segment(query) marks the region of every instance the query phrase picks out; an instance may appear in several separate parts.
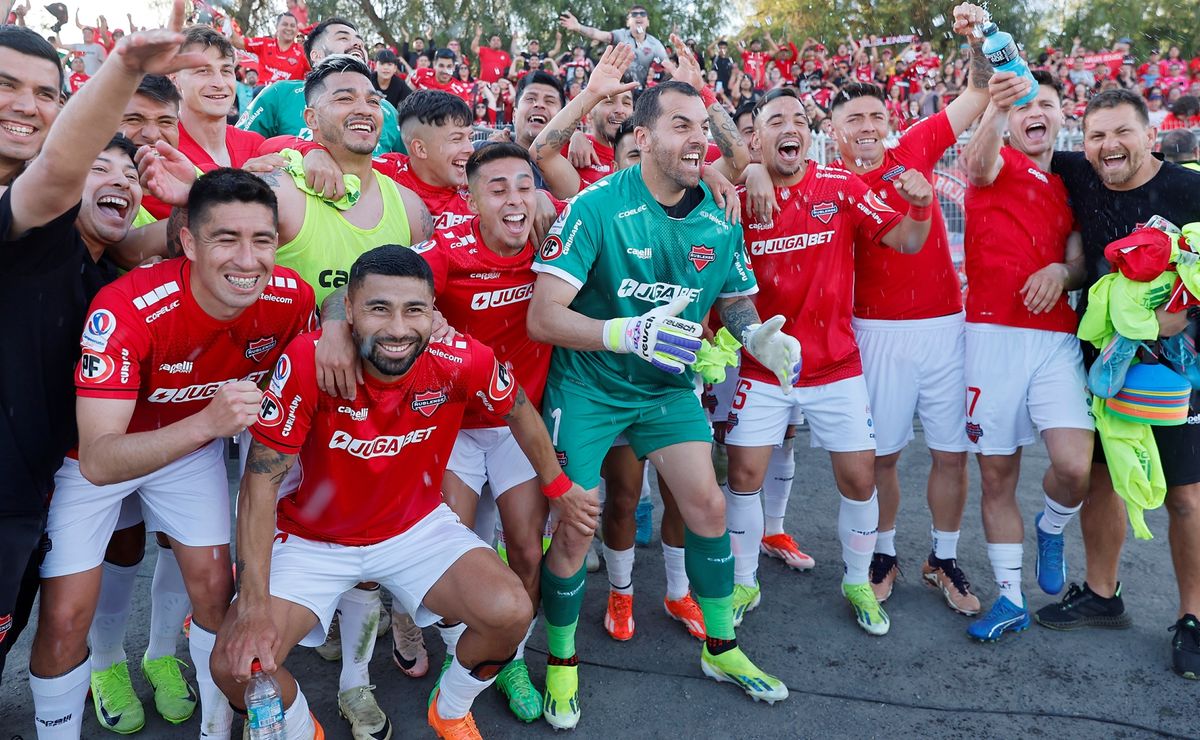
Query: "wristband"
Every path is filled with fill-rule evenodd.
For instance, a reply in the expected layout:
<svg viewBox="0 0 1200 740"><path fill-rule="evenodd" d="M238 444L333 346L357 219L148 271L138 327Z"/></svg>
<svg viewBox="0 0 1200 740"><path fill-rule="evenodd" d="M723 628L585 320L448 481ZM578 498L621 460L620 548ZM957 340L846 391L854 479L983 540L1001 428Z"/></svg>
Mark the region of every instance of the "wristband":
<svg viewBox="0 0 1200 740"><path fill-rule="evenodd" d="M714 93L706 87L702 87L699 91L700 96L705 107L706 110L717 103L717 99Z"/></svg>
<svg viewBox="0 0 1200 740"><path fill-rule="evenodd" d="M568 476L564 472L560 472L560 474L549 484L542 486L542 491L545 497L551 499L559 498L568 491L572 487L572 483Z"/></svg>
<svg viewBox="0 0 1200 740"><path fill-rule="evenodd" d="M926 205L924 206L911 206L907 214L912 220L920 222L926 221L930 219L932 211L931 205Z"/></svg>

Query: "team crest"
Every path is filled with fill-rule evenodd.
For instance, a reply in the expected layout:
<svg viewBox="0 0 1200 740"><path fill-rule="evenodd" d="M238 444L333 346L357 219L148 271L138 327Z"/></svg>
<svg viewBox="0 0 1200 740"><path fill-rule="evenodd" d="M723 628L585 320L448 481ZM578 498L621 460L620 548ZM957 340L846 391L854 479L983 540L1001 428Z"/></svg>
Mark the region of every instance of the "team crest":
<svg viewBox="0 0 1200 740"><path fill-rule="evenodd" d="M431 390L417 393L416 393L411 404L412 409L420 413L427 418L431 417L438 407L447 401L447 396L444 390Z"/></svg>
<svg viewBox="0 0 1200 740"><path fill-rule="evenodd" d="M692 245L688 258L698 272L702 272L707 266L715 260L715 249L702 245Z"/></svg>
<svg viewBox="0 0 1200 740"><path fill-rule="evenodd" d="M277 339L273 336L268 336L257 339L248 341L245 353L246 359L258 362L277 345Z"/></svg>
<svg viewBox="0 0 1200 740"><path fill-rule="evenodd" d="M967 421L966 428L966 434L969 440L973 443L977 443L983 435L983 431L981 425Z"/></svg>
<svg viewBox="0 0 1200 740"><path fill-rule="evenodd" d="M904 165L897 165L890 169L883 174L881 179L884 181L891 181L903 173L906 169Z"/></svg>
<svg viewBox="0 0 1200 740"><path fill-rule="evenodd" d="M3 644L4 640L12 625L12 615L4 615L0 617L0 644Z"/></svg>
<svg viewBox="0 0 1200 740"><path fill-rule="evenodd" d="M541 249L540 256L543 261L551 261L563 254L563 244L559 236L552 234L545 239Z"/></svg>
<svg viewBox="0 0 1200 740"><path fill-rule="evenodd" d="M833 201L827 201L812 205L810 212L811 216L819 220L824 224L829 224L832 218L838 211L838 207Z"/></svg>

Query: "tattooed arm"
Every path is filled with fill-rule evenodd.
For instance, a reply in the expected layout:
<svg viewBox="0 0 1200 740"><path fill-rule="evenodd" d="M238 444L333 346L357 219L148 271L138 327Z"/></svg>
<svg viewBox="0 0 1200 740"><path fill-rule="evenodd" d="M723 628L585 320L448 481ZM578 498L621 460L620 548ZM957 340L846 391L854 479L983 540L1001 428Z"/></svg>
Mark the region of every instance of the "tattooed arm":
<svg viewBox="0 0 1200 740"><path fill-rule="evenodd" d="M265 605L269 599L269 577L271 548L275 533L277 492L296 456L286 455L252 440L238 498L237 517L237 589L240 597L253 605Z"/></svg>
<svg viewBox="0 0 1200 740"><path fill-rule="evenodd" d="M398 189L405 207L410 233L410 245L418 244L431 238L434 232L435 223L428 209L416 193L405 187L397 185Z"/></svg>
<svg viewBox="0 0 1200 740"><path fill-rule="evenodd" d="M621 79L633 58L633 50L626 45L622 44L615 47L608 47L591 75L585 90L556 114L537 136L530 148L531 155L552 193L561 200L572 197L580 190L581 180L579 174L561 152L563 146L567 144L579 123L594 107L607 97L622 94L636 87L636 83L622 83Z"/></svg>
<svg viewBox="0 0 1200 740"><path fill-rule="evenodd" d="M723 324L735 338L742 342L746 327L761 323L760 317L754 304L750 298L745 296L740 296L729 298L718 298L716 305L718 312Z"/></svg>
<svg viewBox="0 0 1200 740"><path fill-rule="evenodd" d="M981 7L968 3L963 3L954 9L954 31L965 37L970 46L969 59L969 84L960 95L946 107L946 115L956 137L971 127L984 111L990 101L988 86L992 73L992 67L982 52L982 38L975 35L974 30L977 26L986 21L987 13Z"/></svg>

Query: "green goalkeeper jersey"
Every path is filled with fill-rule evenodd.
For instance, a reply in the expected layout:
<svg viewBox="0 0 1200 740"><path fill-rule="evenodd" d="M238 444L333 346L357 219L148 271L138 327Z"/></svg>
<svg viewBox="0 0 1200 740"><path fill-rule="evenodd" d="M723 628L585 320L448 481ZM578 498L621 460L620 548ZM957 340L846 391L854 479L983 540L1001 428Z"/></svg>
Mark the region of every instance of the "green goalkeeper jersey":
<svg viewBox="0 0 1200 740"><path fill-rule="evenodd" d="M703 183L703 200L683 218L671 218L644 185L640 165L622 170L591 185L573 198L549 232L532 269L561 278L579 290L569 308L588 317L601 320L641 315L686 293L692 300L679 316L703 324L717 298L750 295L758 290L745 252L741 226L729 224ZM578 392L598 400L649 407L668 395L693 388L692 372L674 376L657 369L634 354L617 354L605 351L581 351L555 347L547 384L569 384Z"/></svg>

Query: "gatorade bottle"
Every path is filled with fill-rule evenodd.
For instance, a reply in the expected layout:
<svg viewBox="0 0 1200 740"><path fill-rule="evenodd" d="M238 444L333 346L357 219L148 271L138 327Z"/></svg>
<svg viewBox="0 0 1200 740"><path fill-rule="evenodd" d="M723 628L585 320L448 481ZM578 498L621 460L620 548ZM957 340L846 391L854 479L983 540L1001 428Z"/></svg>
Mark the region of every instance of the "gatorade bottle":
<svg viewBox="0 0 1200 740"><path fill-rule="evenodd" d="M254 659L251 668L252 674L244 694L247 716L246 725L250 740L285 740L284 708L282 702L280 686L273 677L263 673L259 659Z"/></svg>
<svg viewBox="0 0 1200 740"><path fill-rule="evenodd" d="M1033 100L1038 92L1039 84L1034 78L1022 57L1011 34L1000 31L995 23L990 21L981 28L984 37L982 50L992 67L998 72L1011 72L1028 80L1031 86L1030 92L1014 103L1017 107Z"/></svg>

